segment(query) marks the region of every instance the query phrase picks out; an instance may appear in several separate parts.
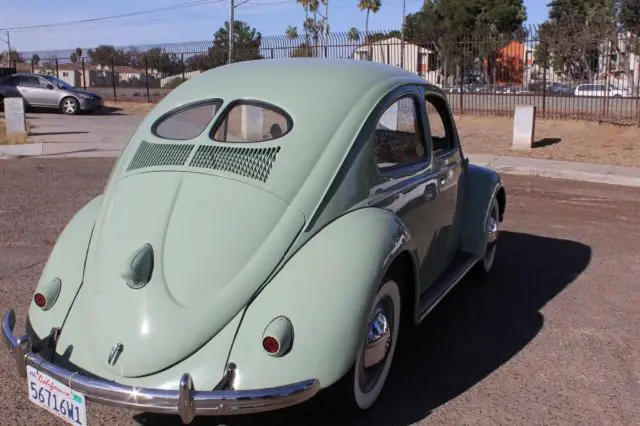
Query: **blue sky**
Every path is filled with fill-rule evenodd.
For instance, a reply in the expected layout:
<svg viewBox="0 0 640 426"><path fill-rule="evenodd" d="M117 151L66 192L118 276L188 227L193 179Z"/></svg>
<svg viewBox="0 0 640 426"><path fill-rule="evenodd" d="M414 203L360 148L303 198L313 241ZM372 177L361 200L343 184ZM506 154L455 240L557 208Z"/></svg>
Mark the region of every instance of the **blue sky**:
<svg viewBox="0 0 640 426"><path fill-rule="evenodd" d="M117 46L210 40L213 34L228 18L228 0L158 0L151 2L140 0L112 0L103 2L80 0L62 0L54 4L45 0L23 0L12 3L10 8L4 8L0 18L0 28L7 28L57 23L96 18L188 3L198 3L194 6L96 22L11 31L11 45L21 51L66 50L78 47L88 48L103 43ZM293 0L249 0L236 9L236 19L246 21L265 36L283 34L288 24L301 26L304 15L303 9ZM356 7L357 0L330 0L329 21L332 32L346 31L353 26L364 29L366 15ZM402 0L384 0L379 13L370 15L369 24L370 30L398 28L402 17ZM546 20L546 0L525 0L529 18L528 23L535 24ZM417 11L424 0L406 0L407 13ZM0 41L0 50L6 50L6 45ZM0 33L0 40L6 36ZM246 0L235 0L240 3Z"/></svg>

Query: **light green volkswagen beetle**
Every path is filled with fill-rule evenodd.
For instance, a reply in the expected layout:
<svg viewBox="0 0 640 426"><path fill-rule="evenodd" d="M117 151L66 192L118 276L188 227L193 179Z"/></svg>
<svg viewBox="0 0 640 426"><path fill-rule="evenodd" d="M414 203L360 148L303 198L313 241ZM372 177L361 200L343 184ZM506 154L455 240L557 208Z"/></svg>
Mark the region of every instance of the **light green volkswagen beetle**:
<svg viewBox="0 0 640 426"><path fill-rule="evenodd" d="M61 234L47 262L30 305L25 334L14 335L15 313L5 313L2 331L21 376L27 379L26 398L55 415L79 426L87 425L86 401L149 412L178 414L185 424L200 415L229 415L273 410L300 403L323 390L334 393L332 403L362 411L372 406L380 395L392 363L400 325L418 324L467 272L489 273L494 260L499 226L505 211L506 193L497 172L470 164L462 153L454 120L443 91L417 76L395 67L363 61L306 58L242 62L210 70L178 86L145 117L119 158L104 191L76 214Z"/></svg>

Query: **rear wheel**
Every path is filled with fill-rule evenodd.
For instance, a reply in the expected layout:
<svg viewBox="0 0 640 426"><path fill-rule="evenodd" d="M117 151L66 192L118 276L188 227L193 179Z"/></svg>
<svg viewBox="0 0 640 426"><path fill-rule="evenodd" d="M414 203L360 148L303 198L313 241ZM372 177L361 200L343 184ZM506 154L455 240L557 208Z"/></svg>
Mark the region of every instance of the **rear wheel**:
<svg viewBox="0 0 640 426"><path fill-rule="evenodd" d="M391 367L397 343L401 314L401 293L400 284L392 277L387 277L377 292L370 310L366 335L362 339L354 363L348 373L330 389L331 397L330 403L347 412L354 413L368 409L376 402L382 391Z"/></svg>
<svg viewBox="0 0 640 426"><path fill-rule="evenodd" d="M67 97L62 100L60 105L61 111L65 114L70 115L74 115L78 113L80 108L79 109L79 104L77 100L75 98L71 97Z"/></svg>

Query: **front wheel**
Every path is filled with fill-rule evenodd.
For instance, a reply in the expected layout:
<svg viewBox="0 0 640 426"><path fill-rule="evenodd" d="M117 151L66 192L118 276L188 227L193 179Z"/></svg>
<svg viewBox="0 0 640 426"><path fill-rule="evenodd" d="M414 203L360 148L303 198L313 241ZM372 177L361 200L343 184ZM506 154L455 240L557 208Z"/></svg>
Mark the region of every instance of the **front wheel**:
<svg viewBox="0 0 640 426"><path fill-rule="evenodd" d="M60 106L62 112L67 115L74 115L78 113L79 111L79 104L77 100L75 98L71 97L67 97L62 100Z"/></svg>
<svg viewBox="0 0 640 426"><path fill-rule="evenodd" d="M480 277L488 275L491 271L494 264L497 247L497 242L499 231L499 206L496 198L494 198L492 202L487 220L485 224L485 231L487 239L487 248L484 257L474 266L474 273Z"/></svg>
<svg viewBox="0 0 640 426"><path fill-rule="evenodd" d="M399 284L392 278L388 278L381 285L375 297L370 310L366 335L362 337L362 341L359 347L354 364L346 375L333 387L331 403L348 412L356 412L368 409L376 402L381 393L389 373L397 344L401 313L401 293Z"/></svg>

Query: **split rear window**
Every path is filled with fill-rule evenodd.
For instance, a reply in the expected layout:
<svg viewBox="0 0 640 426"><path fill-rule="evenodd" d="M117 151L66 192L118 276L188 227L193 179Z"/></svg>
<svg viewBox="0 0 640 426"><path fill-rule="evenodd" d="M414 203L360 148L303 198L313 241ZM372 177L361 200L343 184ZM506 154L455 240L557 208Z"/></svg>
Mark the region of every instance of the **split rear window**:
<svg viewBox="0 0 640 426"><path fill-rule="evenodd" d="M285 135L292 129L292 121L289 115L280 109L272 105L260 102L246 101L239 101L231 104L227 109L224 116L220 119L211 136L214 141L221 142L251 143L260 142L276 139Z"/></svg>
<svg viewBox="0 0 640 426"><path fill-rule="evenodd" d="M208 126L216 113L222 104L222 100L215 99L202 102L195 103L177 109L161 117L153 126L152 131L155 135L163 139L182 140L190 140L200 135Z"/></svg>
<svg viewBox="0 0 640 426"><path fill-rule="evenodd" d="M251 143L269 141L283 136L292 130L292 119L288 114L279 108L266 103L255 101L236 101L229 104L216 122L209 135L211 139L217 142L234 143ZM152 132L157 136L164 139L179 140L189 140L198 137L210 125L212 120L223 104L220 98L206 101L194 103L181 107L162 116L158 120L152 127Z"/></svg>

